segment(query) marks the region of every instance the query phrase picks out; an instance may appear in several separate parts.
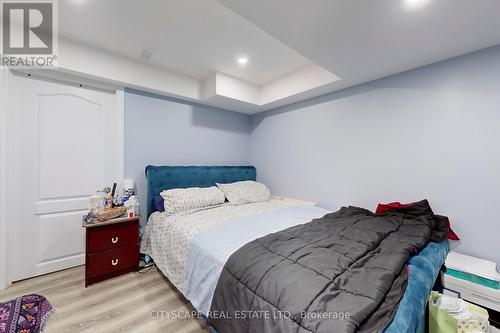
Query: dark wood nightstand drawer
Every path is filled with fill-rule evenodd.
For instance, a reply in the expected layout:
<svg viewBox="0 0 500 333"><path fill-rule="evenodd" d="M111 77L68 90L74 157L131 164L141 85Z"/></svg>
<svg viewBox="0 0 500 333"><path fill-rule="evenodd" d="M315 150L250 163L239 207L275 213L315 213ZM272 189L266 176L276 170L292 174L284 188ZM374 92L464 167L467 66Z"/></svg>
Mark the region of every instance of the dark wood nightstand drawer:
<svg viewBox="0 0 500 333"><path fill-rule="evenodd" d="M137 269L139 258L139 244L132 246L124 247L95 254L88 255L88 260L87 264L89 269L88 274L90 278L92 278L114 272L121 271L132 268Z"/></svg>
<svg viewBox="0 0 500 333"><path fill-rule="evenodd" d="M86 232L86 253L85 276L85 287L98 282L102 281L130 272L137 271L139 262L139 227L140 217L132 218L120 218L93 224L85 224Z"/></svg>
<svg viewBox="0 0 500 333"><path fill-rule="evenodd" d="M139 242L138 237L138 223L133 222L131 223L120 223L94 228L88 228L87 233L88 241L86 250L88 254L96 253L125 246L135 245Z"/></svg>

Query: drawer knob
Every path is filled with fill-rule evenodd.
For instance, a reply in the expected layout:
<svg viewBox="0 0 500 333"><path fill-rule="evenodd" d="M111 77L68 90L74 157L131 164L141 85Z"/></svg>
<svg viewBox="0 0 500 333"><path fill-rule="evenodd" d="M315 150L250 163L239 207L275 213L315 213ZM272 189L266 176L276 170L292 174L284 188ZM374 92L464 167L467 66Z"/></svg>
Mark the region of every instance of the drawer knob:
<svg viewBox="0 0 500 333"><path fill-rule="evenodd" d="M117 237L112 237L111 240L113 244L116 244L118 242L119 238Z"/></svg>
<svg viewBox="0 0 500 333"><path fill-rule="evenodd" d="M111 260L112 265L115 266L118 264L118 259L113 259L115 260Z"/></svg>

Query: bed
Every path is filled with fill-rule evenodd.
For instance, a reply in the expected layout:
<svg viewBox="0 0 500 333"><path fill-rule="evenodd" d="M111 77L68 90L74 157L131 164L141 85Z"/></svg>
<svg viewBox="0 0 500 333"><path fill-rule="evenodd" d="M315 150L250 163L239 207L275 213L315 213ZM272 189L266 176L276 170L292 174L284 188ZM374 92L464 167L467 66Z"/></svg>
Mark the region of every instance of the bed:
<svg viewBox="0 0 500 333"><path fill-rule="evenodd" d="M151 257L162 272L191 303L196 310L205 315L209 313L219 277L228 258L244 245L258 238L320 218L330 212L325 209L297 201L275 200L235 206L225 204L209 209L204 209L168 217L155 210L154 198L164 189L212 186L216 183L230 183L243 180L256 180L256 169L250 166L236 167L187 167L147 166L146 171L148 190L147 196L148 220L141 245L141 252ZM424 322L427 299L448 250L447 240L439 243L431 242L416 255L409 260L408 269L409 274L406 289L392 321L386 328L385 332L416 332L425 330Z"/></svg>

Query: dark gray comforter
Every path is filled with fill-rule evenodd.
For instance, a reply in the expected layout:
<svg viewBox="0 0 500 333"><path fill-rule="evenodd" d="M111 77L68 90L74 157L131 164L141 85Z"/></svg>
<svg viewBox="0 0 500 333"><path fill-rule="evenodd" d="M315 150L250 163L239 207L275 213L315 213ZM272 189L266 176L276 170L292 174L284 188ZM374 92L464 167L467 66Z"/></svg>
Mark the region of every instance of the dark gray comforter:
<svg viewBox="0 0 500 333"><path fill-rule="evenodd" d="M377 215L367 210L354 207L346 207L303 225L299 225L255 240L243 246L229 258L219 279L212 303L209 322L219 333L253 332L257 333L276 332L381 332L392 319L405 289L407 279L406 264L410 256L417 253L430 241L440 241L446 238L448 220L444 217L434 215L428 203L424 200L410 207L396 209L388 213Z"/></svg>

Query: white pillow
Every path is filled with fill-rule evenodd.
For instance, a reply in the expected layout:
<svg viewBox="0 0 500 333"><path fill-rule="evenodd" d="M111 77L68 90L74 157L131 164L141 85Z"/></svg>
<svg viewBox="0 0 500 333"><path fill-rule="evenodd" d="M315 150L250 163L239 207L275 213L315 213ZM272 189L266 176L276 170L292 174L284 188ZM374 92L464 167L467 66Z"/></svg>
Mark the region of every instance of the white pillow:
<svg viewBox="0 0 500 333"><path fill-rule="evenodd" d="M270 200L271 196L270 190L263 184L253 181L242 181L228 184L216 184L219 189L223 191L225 195L229 202L233 205L238 205L255 202L265 201Z"/></svg>
<svg viewBox="0 0 500 333"><path fill-rule="evenodd" d="M165 190L160 193L164 200L165 214L168 216L173 214L190 210L208 207L224 203L225 201L225 196L223 192L213 185L212 187L204 188L195 187L191 188L184 188Z"/></svg>

